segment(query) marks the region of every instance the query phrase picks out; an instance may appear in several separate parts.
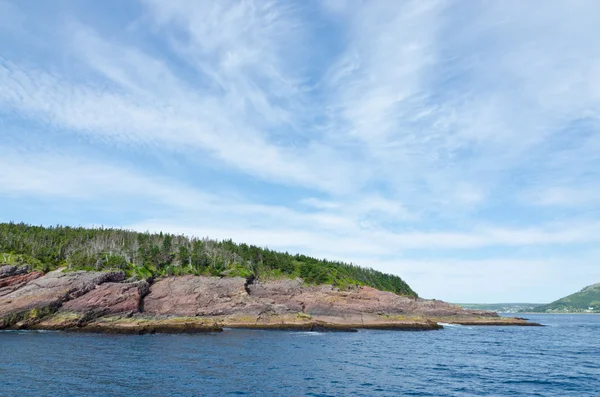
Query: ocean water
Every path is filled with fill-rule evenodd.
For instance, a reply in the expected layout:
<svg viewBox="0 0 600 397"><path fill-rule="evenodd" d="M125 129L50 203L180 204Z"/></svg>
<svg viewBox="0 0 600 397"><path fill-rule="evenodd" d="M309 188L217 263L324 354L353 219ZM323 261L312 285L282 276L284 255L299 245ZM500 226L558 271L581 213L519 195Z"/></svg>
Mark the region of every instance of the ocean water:
<svg viewBox="0 0 600 397"><path fill-rule="evenodd" d="M580 396L600 396L600 315L530 315L530 319L543 323L546 327L482 327L450 326L443 330L426 332L362 331L355 333L322 333L242 330L227 330L219 334L126 336L25 331L0 332L0 396L244 396Z"/></svg>

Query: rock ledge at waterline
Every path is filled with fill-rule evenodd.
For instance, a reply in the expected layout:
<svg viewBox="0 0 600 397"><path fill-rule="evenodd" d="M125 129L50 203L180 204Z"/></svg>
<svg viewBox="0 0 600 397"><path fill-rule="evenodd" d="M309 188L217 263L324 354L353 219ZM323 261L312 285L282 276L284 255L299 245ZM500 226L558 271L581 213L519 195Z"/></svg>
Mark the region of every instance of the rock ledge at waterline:
<svg viewBox="0 0 600 397"><path fill-rule="evenodd" d="M216 332L225 328L241 328L326 331L353 331L361 329L434 330L442 328L441 323L477 325L506 325L529 326L539 325L520 318L504 318L491 311L466 310L446 302L402 296L368 287L358 287L347 290L340 290L329 285L307 286L299 279L288 279L260 282L237 277L179 276L162 278L154 282L125 280L125 275L121 272L79 271L70 272L60 269L45 274L21 269L11 269L0 266L0 329L58 330L137 334L161 332Z"/></svg>

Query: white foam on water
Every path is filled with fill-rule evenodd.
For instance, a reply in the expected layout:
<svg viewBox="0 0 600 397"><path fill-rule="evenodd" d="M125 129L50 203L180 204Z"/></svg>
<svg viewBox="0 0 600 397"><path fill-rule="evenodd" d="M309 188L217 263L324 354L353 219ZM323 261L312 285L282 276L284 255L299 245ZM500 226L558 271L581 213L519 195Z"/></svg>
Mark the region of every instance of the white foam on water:
<svg viewBox="0 0 600 397"><path fill-rule="evenodd" d="M454 324L448 323L439 322L437 323L445 328L457 328L468 329L472 329L472 327L462 325L458 324Z"/></svg>
<svg viewBox="0 0 600 397"><path fill-rule="evenodd" d="M444 327L463 327L462 325L458 324L454 324L448 323L438 322L438 324Z"/></svg>

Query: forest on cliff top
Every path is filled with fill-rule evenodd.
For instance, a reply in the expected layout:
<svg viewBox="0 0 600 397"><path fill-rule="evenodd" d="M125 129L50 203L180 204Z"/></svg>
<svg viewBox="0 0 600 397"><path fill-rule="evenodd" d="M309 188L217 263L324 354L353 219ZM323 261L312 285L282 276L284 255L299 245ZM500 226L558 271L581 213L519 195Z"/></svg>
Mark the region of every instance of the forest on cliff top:
<svg viewBox="0 0 600 397"><path fill-rule="evenodd" d="M267 248L226 240L222 241L162 233L154 233L108 228L91 228L60 226L46 227L29 225L21 223L0 223L0 264L5 263L13 264L26 263L39 270L48 271L64 266L72 270L93 270L120 269L128 275L143 278L192 274L199 275L254 277L260 279L287 277L300 277L308 284L331 284L340 288L345 288L356 285L364 285L402 295L418 296L400 277L375 270L337 261L313 258L305 255L278 252Z"/></svg>

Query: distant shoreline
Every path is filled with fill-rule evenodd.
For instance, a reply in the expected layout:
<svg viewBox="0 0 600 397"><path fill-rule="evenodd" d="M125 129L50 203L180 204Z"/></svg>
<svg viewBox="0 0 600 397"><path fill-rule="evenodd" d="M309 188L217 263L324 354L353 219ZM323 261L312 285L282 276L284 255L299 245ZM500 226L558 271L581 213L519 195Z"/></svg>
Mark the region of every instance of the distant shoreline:
<svg viewBox="0 0 600 397"><path fill-rule="evenodd" d="M600 315L600 313L596 312L587 312L589 313L583 312L576 312L570 313L566 312L558 313L550 313L530 312L509 313L500 312L500 314L524 314L545 315Z"/></svg>

